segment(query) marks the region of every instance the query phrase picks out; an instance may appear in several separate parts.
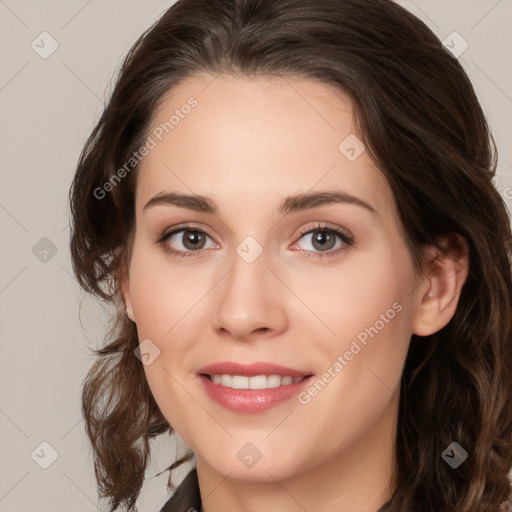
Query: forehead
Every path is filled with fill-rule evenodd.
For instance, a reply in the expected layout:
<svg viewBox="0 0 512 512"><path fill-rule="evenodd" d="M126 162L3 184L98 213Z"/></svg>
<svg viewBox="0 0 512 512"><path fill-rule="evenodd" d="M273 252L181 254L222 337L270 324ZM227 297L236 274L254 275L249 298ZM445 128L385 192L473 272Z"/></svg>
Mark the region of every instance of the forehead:
<svg viewBox="0 0 512 512"><path fill-rule="evenodd" d="M215 76L204 74L189 78L163 97L152 118L148 132L154 146L140 163L136 199L138 212L152 196L165 191L175 191L210 196L220 204L224 202L234 203L241 197L246 207L277 202L285 195L319 189L341 189L374 205L376 209L389 209L392 195L385 180L358 139L351 100L339 90L317 81L290 77L254 79L229 75Z"/></svg>

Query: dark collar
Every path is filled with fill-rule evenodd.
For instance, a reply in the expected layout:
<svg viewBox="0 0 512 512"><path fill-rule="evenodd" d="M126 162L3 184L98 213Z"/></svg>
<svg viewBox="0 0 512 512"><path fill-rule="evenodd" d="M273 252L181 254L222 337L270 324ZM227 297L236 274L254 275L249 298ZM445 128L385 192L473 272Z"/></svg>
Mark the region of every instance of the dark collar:
<svg viewBox="0 0 512 512"><path fill-rule="evenodd" d="M188 474L176 490L170 499L164 505L160 512L201 512L201 499L196 469L195 468L188 473ZM387 502L376 512L384 512L391 502Z"/></svg>
<svg viewBox="0 0 512 512"><path fill-rule="evenodd" d="M193 512L191 511L200 512L201 510L201 499L196 469L194 467L177 488L172 496L161 509L160 512Z"/></svg>

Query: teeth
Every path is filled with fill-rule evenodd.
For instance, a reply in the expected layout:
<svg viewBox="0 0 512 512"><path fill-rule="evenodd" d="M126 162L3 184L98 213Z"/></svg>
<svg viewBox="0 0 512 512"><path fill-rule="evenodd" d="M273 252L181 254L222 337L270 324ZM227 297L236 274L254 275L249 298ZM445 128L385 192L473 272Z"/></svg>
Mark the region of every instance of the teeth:
<svg viewBox="0 0 512 512"><path fill-rule="evenodd" d="M250 376L252 377L244 376L222 374L224 375L214 375L210 376L213 383L228 387L235 389L266 389L289 385L295 383L302 381L305 377L296 377L275 375L265 376L267 375Z"/></svg>

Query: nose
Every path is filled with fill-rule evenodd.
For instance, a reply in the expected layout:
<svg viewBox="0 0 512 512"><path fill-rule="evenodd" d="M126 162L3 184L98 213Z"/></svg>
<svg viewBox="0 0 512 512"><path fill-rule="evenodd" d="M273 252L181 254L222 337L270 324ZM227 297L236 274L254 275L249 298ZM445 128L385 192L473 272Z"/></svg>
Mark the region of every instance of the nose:
<svg viewBox="0 0 512 512"><path fill-rule="evenodd" d="M286 330L288 323L288 318L285 307L286 301L286 289L276 276L276 272L268 267L265 251L255 261L248 263L235 252L232 268L218 286L218 293L214 299L215 303L214 328L219 335L242 341L247 341L264 338L271 338Z"/></svg>

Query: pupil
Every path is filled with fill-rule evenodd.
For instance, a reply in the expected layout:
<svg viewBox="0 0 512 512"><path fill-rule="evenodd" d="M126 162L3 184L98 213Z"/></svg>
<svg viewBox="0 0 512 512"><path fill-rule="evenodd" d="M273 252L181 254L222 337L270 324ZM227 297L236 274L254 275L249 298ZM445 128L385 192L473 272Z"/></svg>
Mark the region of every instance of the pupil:
<svg viewBox="0 0 512 512"><path fill-rule="evenodd" d="M325 249L329 249L335 246L333 244L334 238L330 232L324 231L318 231L316 236L313 237L313 243L316 248ZM318 242L319 246L317 248L316 245Z"/></svg>
<svg viewBox="0 0 512 512"><path fill-rule="evenodd" d="M184 246L188 248L189 249L197 249L201 242L202 241L204 246L204 237L201 241L202 237L202 234L198 232L192 231L188 231L185 233L187 233L184 238Z"/></svg>

